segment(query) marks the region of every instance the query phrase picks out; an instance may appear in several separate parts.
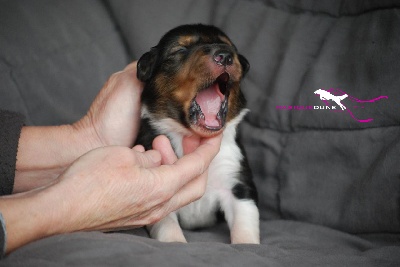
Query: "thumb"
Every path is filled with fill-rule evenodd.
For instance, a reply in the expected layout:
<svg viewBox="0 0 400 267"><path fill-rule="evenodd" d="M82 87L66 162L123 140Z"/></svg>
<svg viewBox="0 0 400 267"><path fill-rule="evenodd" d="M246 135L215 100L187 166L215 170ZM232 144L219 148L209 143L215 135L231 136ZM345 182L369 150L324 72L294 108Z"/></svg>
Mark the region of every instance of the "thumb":
<svg viewBox="0 0 400 267"><path fill-rule="evenodd" d="M184 136L183 139L182 143L183 145L183 149L184 155L188 154L192 152L198 147L200 146L200 144L201 140L199 136L193 135L191 136Z"/></svg>

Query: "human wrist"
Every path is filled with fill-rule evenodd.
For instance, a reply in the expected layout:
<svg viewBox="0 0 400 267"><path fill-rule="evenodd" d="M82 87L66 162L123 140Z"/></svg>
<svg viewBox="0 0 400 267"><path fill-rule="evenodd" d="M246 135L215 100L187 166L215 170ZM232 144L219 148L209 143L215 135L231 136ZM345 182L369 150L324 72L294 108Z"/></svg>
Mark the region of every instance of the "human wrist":
<svg viewBox="0 0 400 267"><path fill-rule="evenodd" d="M35 190L2 198L0 200L0 209L4 218L6 233L7 231L6 250L7 254L20 247L26 244L39 239L59 233L60 231L59 223L61 219L60 205L56 204L54 197L44 192L44 188Z"/></svg>
<svg viewBox="0 0 400 267"><path fill-rule="evenodd" d="M56 178L74 161L79 157L99 145L93 139L89 129L82 127L78 127L75 125L63 125L59 126L27 126L22 128L20 140L19 139L16 167L16 171L14 185L14 193L27 191L47 184Z"/></svg>
<svg viewBox="0 0 400 267"><path fill-rule="evenodd" d="M76 139L74 143L79 146L83 150L77 153L84 151L81 155L87 152L96 148L106 146L106 142L102 139L95 126L93 122L93 115L87 114L76 122L70 125L73 133Z"/></svg>
<svg viewBox="0 0 400 267"><path fill-rule="evenodd" d="M17 170L47 169L68 167L74 160L97 146L99 142L93 141L92 134L89 129L82 127L79 125L68 125L54 126L28 126L22 128L17 157Z"/></svg>

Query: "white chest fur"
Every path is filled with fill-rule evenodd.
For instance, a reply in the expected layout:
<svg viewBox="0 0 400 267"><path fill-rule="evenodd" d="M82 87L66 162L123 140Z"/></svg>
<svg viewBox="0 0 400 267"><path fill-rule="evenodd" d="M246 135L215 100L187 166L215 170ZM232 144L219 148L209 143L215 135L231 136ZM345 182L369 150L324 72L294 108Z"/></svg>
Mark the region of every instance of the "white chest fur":
<svg viewBox="0 0 400 267"><path fill-rule="evenodd" d="M207 226L213 224L216 219L215 213L219 208L224 212L226 220L230 229L232 243L252 243L259 244L260 240L259 231L259 213L256 205L252 199L238 199L233 195L232 188L240 181L238 176L241 166L240 166L243 156L235 140L236 136L236 127L248 110L244 110L236 118L228 123L224 131L220 151L211 163L208 170L208 182L206 192L202 198L174 212L155 224L147 227L152 237L164 242L186 242L181 226L185 228L194 228ZM171 119L157 120L152 119L145 107L142 110L142 117L149 118L152 125L160 134L165 134L169 137L177 155L181 157L183 153L182 144L182 137L192 133Z"/></svg>
<svg viewBox="0 0 400 267"><path fill-rule="evenodd" d="M215 215L217 210L220 209L224 202L228 202L232 200L233 196L232 191L233 186L237 183L237 176L241 168L240 163L243 156L235 141L235 134L236 130L228 127L224 132L224 134L221 146L220 151L209 166L208 173L208 180L206 192L202 198L180 209L177 213L182 227L190 229L200 227L208 226L214 224L216 217Z"/></svg>

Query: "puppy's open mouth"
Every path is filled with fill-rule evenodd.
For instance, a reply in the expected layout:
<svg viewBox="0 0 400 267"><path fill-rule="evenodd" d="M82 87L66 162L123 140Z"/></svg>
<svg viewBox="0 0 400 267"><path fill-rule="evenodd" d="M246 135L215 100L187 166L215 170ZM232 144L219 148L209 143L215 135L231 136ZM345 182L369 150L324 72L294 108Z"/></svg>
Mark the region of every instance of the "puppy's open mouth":
<svg viewBox="0 0 400 267"><path fill-rule="evenodd" d="M207 85L197 93L196 97L192 100L190 108L189 115L191 123L202 128L204 128L210 131L217 131L221 129L225 124L228 107L229 87L230 75L226 72L224 72L215 79L212 83Z"/></svg>

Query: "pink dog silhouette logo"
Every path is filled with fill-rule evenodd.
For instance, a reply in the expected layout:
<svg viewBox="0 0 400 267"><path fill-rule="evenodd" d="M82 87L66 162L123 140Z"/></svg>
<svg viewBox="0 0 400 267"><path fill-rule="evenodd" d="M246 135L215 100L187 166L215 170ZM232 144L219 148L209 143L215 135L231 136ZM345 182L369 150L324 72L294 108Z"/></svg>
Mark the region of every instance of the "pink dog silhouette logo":
<svg viewBox="0 0 400 267"><path fill-rule="evenodd" d="M350 95L339 89L330 88L329 90L319 89L314 92L314 94L319 95L320 100L322 100L328 107L331 101L337 104L342 110L335 110L335 108L332 108L332 111L338 111L340 112L347 111L352 118L357 121L363 123L367 123L373 121L373 118L364 119L360 119L356 118L351 109L354 108L363 108L362 103L372 103L378 101L382 99L388 99L388 96L381 96L368 100L361 100ZM346 99L347 99L355 103L360 103L362 104L356 104L351 107L347 107L341 102Z"/></svg>

